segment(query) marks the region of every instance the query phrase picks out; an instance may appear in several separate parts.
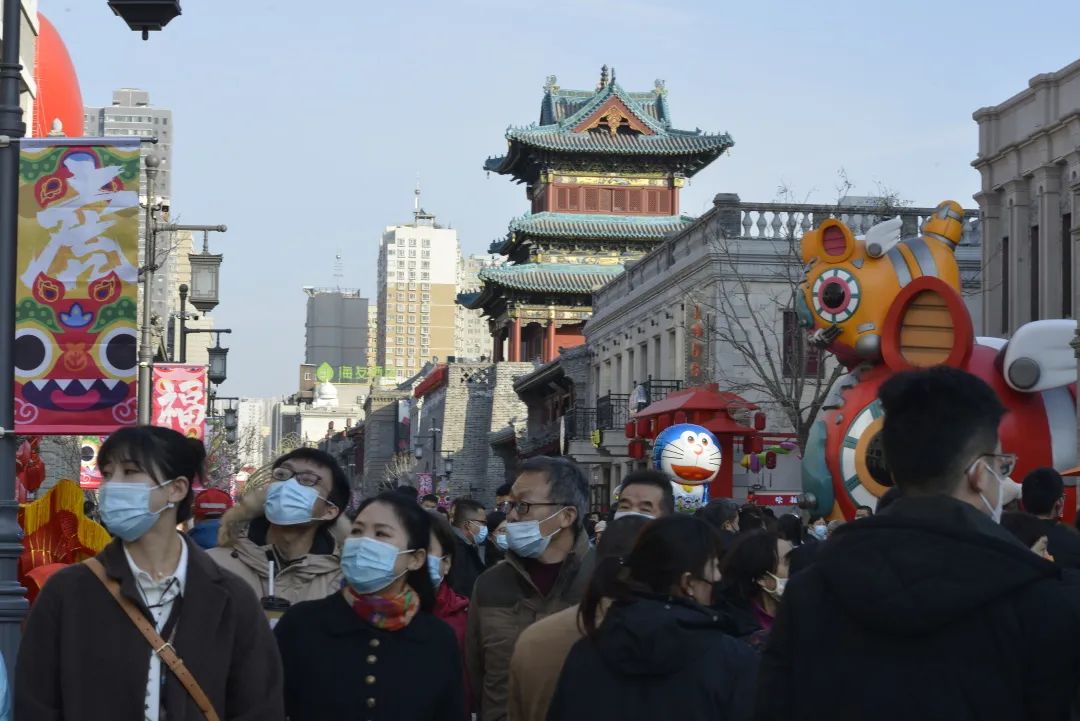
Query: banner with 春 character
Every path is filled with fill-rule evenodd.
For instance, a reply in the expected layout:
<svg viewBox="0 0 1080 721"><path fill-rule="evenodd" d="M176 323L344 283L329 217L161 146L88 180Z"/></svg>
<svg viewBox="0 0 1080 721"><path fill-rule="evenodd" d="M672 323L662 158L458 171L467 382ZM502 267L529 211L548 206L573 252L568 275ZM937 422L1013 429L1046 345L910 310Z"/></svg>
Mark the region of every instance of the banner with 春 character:
<svg viewBox="0 0 1080 721"><path fill-rule="evenodd" d="M16 430L28 434L64 434L107 433L136 421L136 285L138 277L140 155L138 140L42 138L21 140L16 305L16 330L14 342Z"/></svg>
<svg viewBox="0 0 1080 721"><path fill-rule="evenodd" d="M85 490L95 490L99 488L102 480L102 476L97 464L97 455L101 445L104 441L105 436L90 435L80 437L80 473L79 486Z"/></svg>
<svg viewBox="0 0 1080 721"><path fill-rule="evenodd" d="M171 364L161 363L154 365L152 379L152 399L151 424L173 429L191 438L204 439L206 430L207 392L208 383L206 366L195 364Z"/></svg>

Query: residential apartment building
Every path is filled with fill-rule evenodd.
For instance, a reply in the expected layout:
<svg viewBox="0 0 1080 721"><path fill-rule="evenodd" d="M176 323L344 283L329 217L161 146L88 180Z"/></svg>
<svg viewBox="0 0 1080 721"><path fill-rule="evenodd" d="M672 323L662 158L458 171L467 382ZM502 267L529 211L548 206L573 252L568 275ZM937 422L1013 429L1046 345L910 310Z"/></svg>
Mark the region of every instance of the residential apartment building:
<svg viewBox="0 0 1080 721"><path fill-rule="evenodd" d="M979 154L972 164L982 175L981 191L975 196L981 210L984 224L983 263L986 279L981 310L987 332L1007 337L1021 325L1041 318L1077 318L1080 282L1075 246L1080 239L1080 59L1059 71L1039 75L1029 80L1029 87L998 105L979 109L973 115L979 127Z"/></svg>
<svg viewBox="0 0 1080 721"><path fill-rule="evenodd" d="M456 303L459 248L457 231L437 224L435 216L416 206L412 223L387 227L381 239L378 262L377 342L376 365L383 368L391 378L404 379L414 375L432 358L443 360L455 354Z"/></svg>
<svg viewBox="0 0 1080 721"><path fill-rule="evenodd" d="M377 354L378 340L380 336L378 321L378 304L368 301L368 333L367 356L367 365L374 368L377 364Z"/></svg>
<svg viewBox="0 0 1080 721"><path fill-rule="evenodd" d="M482 357L489 358L491 353L491 337L488 320L484 318L482 310L468 308L459 304L456 306L455 327L455 357L461 359L478 360ZM498 265L502 260L500 256L492 255L472 255L459 257L457 283L459 293L479 292L483 284L479 277L480 270Z"/></svg>

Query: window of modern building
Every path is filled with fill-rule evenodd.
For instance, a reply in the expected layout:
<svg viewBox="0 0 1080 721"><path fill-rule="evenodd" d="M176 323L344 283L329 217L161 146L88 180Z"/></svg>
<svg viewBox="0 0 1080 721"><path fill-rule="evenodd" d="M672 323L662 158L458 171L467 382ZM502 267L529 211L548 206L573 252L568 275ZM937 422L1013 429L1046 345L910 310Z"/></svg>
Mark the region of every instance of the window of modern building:
<svg viewBox="0 0 1080 721"><path fill-rule="evenodd" d="M428 283L421 283L421 289L425 291L430 290L430 284Z"/></svg>
<svg viewBox="0 0 1080 721"><path fill-rule="evenodd" d="M408 266L410 270L416 269L417 265L415 260L411 260L409 261L408 262Z"/></svg>
<svg viewBox="0 0 1080 721"><path fill-rule="evenodd" d="M421 262L421 268L424 269L429 269L430 267L430 262L425 260Z"/></svg>
<svg viewBox="0 0 1080 721"><path fill-rule="evenodd" d="M414 337L408 337L407 341L407 345L413 346L416 345L416 338Z"/></svg>
<svg viewBox="0 0 1080 721"><path fill-rule="evenodd" d="M397 322L399 323L403 323L404 321L404 315L398 313L397 318Z"/></svg>
<svg viewBox="0 0 1080 721"><path fill-rule="evenodd" d="M430 247L431 243L430 239L426 238L424 238L422 242L422 246L426 248Z"/></svg>
<svg viewBox="0 0 1080 721"><path fill-rule="evenodd" d="M423 312L427 312L430 310L430 306L428 303L425 303L421 304L421 311Z"/></svg>
<svg viewBox="0 0 1080 721"><path fill-rule="evenodd" d="M397 263L397 267L403 269L406 267L406 262L403 260L398 260Z"/></svg>
<svg viewBox="0 0 1080 721"><path fill-rule="evenodd" d="M413 238L409 238L408 243L409 247L415 247L416 245L416 240Z"/></svg>
<svg viewBox="0 0 1080 721"><path fill-rule="evenodd" d="M427 272L421 272L421 280L428 280L429 278L429 273Z"/></svg>
<svg viewBox="0 0 1080 721"><path fill-rule="evenodd" d="M416 316L414 315L410 315L409 318L409 322L410 324L414 324L418 321L416 321Z"/></svg>
<svg viewBox="0 0 1080 721"><path fill-rule="evenodd" d="M412 302L416 301L416 293L409 293L408 298L409 301Z"/></svg>
<svg viewBox="0 0 1080 721"><path fill-rule="evenodd" d="M403 271L398 271L397 274L397 279L400 281L404 281L406 278L406 273Z"/></svg>
<svg viewBox="0 0 1080 721"><path fill-rule="evenodd" d="M424 249L426 250L422 250L421 257L424 258L430 258L430 250Z"/></svg>
<svg viewBox="0 0 1080 721"><path fill-rule="evenodd" d="M430 301L430 293L422 293L421 298L421 300L426 301Z"/></svg>
<svg viewBox="0 0 1080 721"><path fill-rule="evenodd" d="M422 314L424 315L421 315L421 322L427 324L425 323L430 323L430 315L426 314Z"/></svg>

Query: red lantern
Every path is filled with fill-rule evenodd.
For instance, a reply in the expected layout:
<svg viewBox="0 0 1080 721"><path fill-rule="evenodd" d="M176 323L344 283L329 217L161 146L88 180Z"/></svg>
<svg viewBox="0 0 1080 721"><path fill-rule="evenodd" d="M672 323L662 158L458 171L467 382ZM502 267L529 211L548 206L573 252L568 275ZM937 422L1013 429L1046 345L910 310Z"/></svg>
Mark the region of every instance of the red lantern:
<svg viewBox="0 0 1080 721"><path fill-rule="evenodd" d="M658 434L667 428L671 426L671 414L662 414L656 418L655 432Z"/></svg>
<svg viewBox="0 0 1080 721"><path fill-rule="evenodd" d="M759 412L754 415L753 424L754 429L758 431L763 431L766 427L766 414L762 412Z"/></svg>
<svg viewBox="0 0 1080 721"><path fill-rule="evenodd" d="M651 424L649 418L641 418L636 421L636 432L637 437L642 438L650 437L650 428Z"/></svg>
<svg viewBox="0 0 1080 721"><path fill-rule="evenodd" d="M760 435L756 435L751 438L751 448L750 452L754 454L759 454L763 452L764 447L764 443L763 439Z"/></svg>
<svg viewBox="0 0 1080 721"><path fill-rule="evenodd" d="M625 425L624 429L625 437L632 440L635 436L635 421L628 421Z"/></svg>
<svg viewBox="0 0 1080 721"><path fill-rule="evenodd" d="M645 458L647 453L647 449L645 441L640 439L635 439L628 444L628 453L629 457L635 460L640 460Z"/></svg>
<svg viewBox="0 0 1080 721"><path fill-rule="evenodd" d="M772 451L768 451L765 456L765 467L770 470L775 469L776 465L777 458L777 454Z"/></svg>

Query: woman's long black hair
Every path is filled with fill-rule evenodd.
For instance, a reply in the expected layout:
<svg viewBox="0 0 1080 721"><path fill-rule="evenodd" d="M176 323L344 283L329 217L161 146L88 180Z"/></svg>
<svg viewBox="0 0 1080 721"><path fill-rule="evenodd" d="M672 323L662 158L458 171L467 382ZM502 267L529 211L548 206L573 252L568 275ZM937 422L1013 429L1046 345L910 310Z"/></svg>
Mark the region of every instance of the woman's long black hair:
<svg viewBox="0 0 1080 721"><path fill-rule="evenodd" d="M631 552L623 558L607 558L600 561L581 604L580 620L588 636L595 637L597 630L597 610L602 600L606 598L616 603L630 601L635 594L642 593L667 595L686 572L699 578L710 563L722 556L722 543L716 531L705 521L691 516L675 515L662 517L646 524L638 536Z"/></svg>
<svg viewBox="0 0 1080 721"><path fill-rule="evenodd" d="M721 564L721 580L717 588L724 597L737 603L746 604L759 600L763 592L757 581L769 573L776 573L779 563L777 542L780 537L775 533L762 530L757 530L743 535L730 547Z"/></svg>
<svg viewBox="0 0 1080 721"><path fill-rule="evenodd" d="M412 499L400 493L389 491L363 501L358 508L357 516L372 503L379 503L390 506L405 529L408 548L413 550L420 549L428 550L430 545L431 521L429 514ZM434 591L426 563L418 569L406 572L406 581L419 596L421 611L430 612L434 606Z"/></svg>

